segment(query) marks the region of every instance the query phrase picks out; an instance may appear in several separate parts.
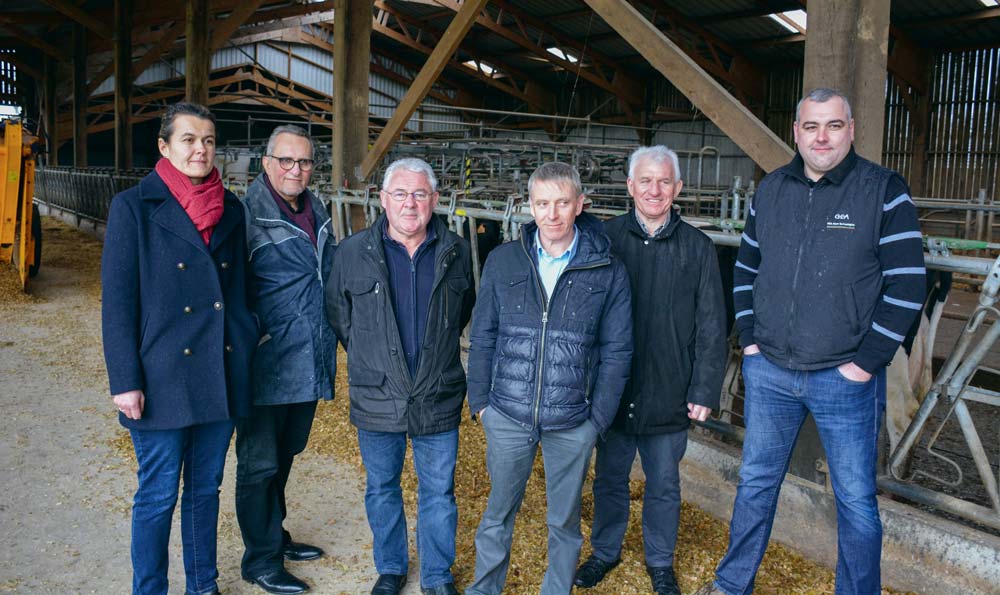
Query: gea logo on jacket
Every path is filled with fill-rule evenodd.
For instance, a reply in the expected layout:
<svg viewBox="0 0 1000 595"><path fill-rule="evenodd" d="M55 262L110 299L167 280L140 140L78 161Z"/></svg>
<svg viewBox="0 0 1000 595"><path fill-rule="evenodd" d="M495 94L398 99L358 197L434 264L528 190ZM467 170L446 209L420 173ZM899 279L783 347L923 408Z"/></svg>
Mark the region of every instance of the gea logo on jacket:
<svg viewBox="0 0 1000 595"><path fill-rule="evenodd" d="M850 222L850 217L848 213L836 213L833 221L828 221L826 225L826 229L833 229L854 230L855 224Z"/></svg>

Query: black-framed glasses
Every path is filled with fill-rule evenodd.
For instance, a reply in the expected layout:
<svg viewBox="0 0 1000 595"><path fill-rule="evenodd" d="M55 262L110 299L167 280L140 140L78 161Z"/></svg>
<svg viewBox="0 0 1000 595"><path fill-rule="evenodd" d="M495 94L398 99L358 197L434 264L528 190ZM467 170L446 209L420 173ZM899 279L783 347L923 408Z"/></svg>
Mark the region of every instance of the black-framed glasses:
<svg viewBox="0 0 1000 595"><path fill-rule="evenodd" d="M422 202L428 201L432 194L422 191L408 192L401 190L395 190L397 191L387 192L392 199L397 202L401 202L405 201L411 195L415 201Z"/></svg>
<svg viewBox="0 0 1000 595"><path fill-rule="evenodd" d="M293 169L296 164L298 164L301 171L308 171L312 170L315 164L314 159L293 159L289 157L280 157L273 155L265 155L268 157L277 160L281 169L288 171Z"/></svg>

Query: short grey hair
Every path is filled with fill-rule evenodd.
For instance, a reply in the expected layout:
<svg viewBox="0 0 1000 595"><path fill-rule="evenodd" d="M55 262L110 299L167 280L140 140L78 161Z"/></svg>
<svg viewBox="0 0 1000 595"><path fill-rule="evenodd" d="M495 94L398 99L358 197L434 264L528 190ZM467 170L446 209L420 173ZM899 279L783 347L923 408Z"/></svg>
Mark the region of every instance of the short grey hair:
<svg viewBox="0 0 1000 595"><path fill-rule="evenodd" d="M817 103L824 103L835 97L841 98L844 104L848 121L852 120L852 111L850 103L846 95L835 89L831 88L819 87L811 90L804 95L798 102L796 106L795 118L795 122L799 122L801 107L805 100L810 100Z"/></svg>
<svg viewBox="0 0 1000 595"><path fill-rule="evenodd" d="M679 164L679 159L677 153L663 145L657 145L653 146L642 146L635 150L630 156L628 164L628 177L633 180L635 176L635 170L641 160L646 159L651 160L656 163L665 163L669 161L673 169L673 178L674 182L681 181L682 177Z"/></svg>
<svg viewBox="0 0 1000 595"><path fill-rule="evenodd" d="M269 156L273 154L274 147L278 136L282 134L288 134L304 138L309 141L310 149L310 158L314 157L315 149L313 141L306 130L299 126L295 125L280 125L273 130L268 140L265 153Z"/></svg>
<svg viewBox="0 0 1000 595"><path fill-rule="evenodd" d="M527 186L530 200L531 190L536 182L553 182L558 183L563 182L568 183L574 188L574 198L583 193L581 179L577 169L570 165L558 162L547 162L538 167L529 177Z"/></svg>
<svg viewBox="0 0 1000 595"><path fill-rule="evenodd" d="M417 158L402 158L391 163L387 168L384 175L382 185L383 190L387 189L393 177L398 170L405 170L414 173L425 175L431 187L431 192L437 192L437 187L438 181L430 165L424 160Z"/></svg>

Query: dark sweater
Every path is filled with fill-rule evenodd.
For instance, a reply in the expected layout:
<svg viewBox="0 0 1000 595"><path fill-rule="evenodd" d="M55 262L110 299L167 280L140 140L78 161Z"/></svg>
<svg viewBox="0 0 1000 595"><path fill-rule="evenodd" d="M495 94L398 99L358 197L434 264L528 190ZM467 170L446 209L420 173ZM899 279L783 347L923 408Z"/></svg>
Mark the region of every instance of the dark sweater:
<svg viewBox="0 0 1000 595"><path fill-rule="evenodd" d="M428 225L426 237L411 259L405 247L389 236L387 219L382 231L383 243L395 316L409 373L413 376L418 366L421 347L426 328L428 309L434 281L436 234L433 225Z"/></svg>

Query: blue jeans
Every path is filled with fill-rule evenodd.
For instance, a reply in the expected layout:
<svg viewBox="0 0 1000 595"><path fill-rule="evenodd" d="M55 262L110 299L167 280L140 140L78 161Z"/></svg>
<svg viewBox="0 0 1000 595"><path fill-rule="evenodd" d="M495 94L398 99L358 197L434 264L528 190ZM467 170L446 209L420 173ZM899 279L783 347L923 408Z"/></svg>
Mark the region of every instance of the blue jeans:
<svg viewBox="0 0 1000 595"><path fill-rule="evenodd" d="M876 461L878 428L885 406L885 370L880 370L869 382L861 383L845 379L836 368L808 371L786 369L772 363L763 355L744 356L743 371L746 390L745 413L746 430L740 478L730 529L729 547L716 572L716 586L729 595L749 595L753 590L756 573L769 539L781 484L787 471L792 450L807 412L813 415L826 453L837 507L838 539L838 557L835 593L839 595L877 595L880 591L880 565L882 530L876 499Z"/></svg>
<svg viewBox="0 0 1000 595"><path fill-rule="evenodd" d="M583 483L597 436L597 428L588 420L572 429L542 432L540 436L530 428L508 418L490 406L480 418L487 437L487 466L491 483L490 496L475 537L476 557L474 582L465 591L466 595L500 595L505 584L509 564L515 518L520 508L540 442L545 470L548 540L547 546L548 564L540 589L541 595L568 595L572 589L575 570L582 544L580 502Z"/></svg>
<svg viewBox="0 0 1000 595"><path fill-rule="evenodd" d="M679 464L687 447L687 430L664 434L634 435L610 429L603 440L598 440L594 483L593 481L594 509L591 542L594 557L607 562L618 561L629 520L630 495L629 478L635 455L638 450L645 477L642 517L642 531L645 560L648 567L672 567L680 519L681 499Z"/></svg>
<svg viewBox="0 0 1000 595"><path fill-rule="evenodd" d="M458 447L458 428L450 431L427 435L410 437L418 482L417 535L417 549L420 566L420 583L423 588L433 588L453 581L451 567L455 559L455 540L457 524L457 509L454 493L454 476ZM400 482L407 440L407 433L377 432L358 429L359 446L367 477L365 504L369 524L374 538L373 553L376 569L379 574L407 575L408 569L407 533Z"/></svg>
<svg viewBox="0 0 1000 595"><path fill-rule="evenodd" d="M234 427L233 421L223 421L172 430L130 430L138 464L138 487L133 502L131 555L133 568L133 595L165 595L168 591L168 546L173 514L178 496L179 481L183 475L183 492L181 498L181 528L187 593L194 595L210 593L217 589L216 540L219 503L219 488L222 481L226 455Z"/></svg>

